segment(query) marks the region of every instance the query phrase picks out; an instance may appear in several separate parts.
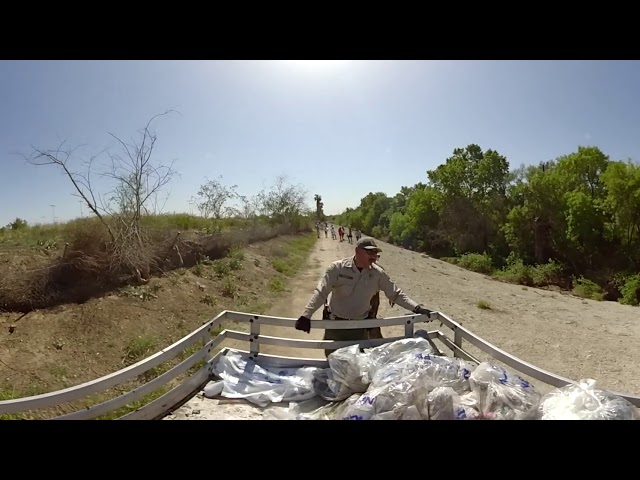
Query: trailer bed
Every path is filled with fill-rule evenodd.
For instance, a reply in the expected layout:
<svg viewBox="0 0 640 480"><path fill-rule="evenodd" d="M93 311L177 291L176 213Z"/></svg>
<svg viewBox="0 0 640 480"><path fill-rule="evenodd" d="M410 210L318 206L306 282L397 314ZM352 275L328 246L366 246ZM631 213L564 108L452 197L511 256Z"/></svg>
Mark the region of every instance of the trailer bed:
<svg viewBox="0 0 640 480"><path fill-rule="evenodd" d="M134 410L122 415L117 419L258 419L273 418L267 414L268 408L260 408L242 400L214 399L204 398L203 389L214 377L213 372L221 357L232 352L247 355L259 365L288 368L306 366L324 368L329 367L326 359L291 356L269 355L260 352L260 345L272 345L293 349L337 349L358 343L362 348L373 347L397 340L414 336L416 327L425 328L427 337L434 346L445 355L478 363L488 358L495 363L511 369L526 378L536 382L537 389L542 392L577 382L537 367L510 354L481 338L441 312L434 312L429 320L426 316L414 314L388 318L348 321L336 321L326 320L314 322L314 328L348 329L404 325L404 336L364 341L340 341L308 340L260 335L260 325L273 325L294 328L296 319L229 311L225 311L173 344L143 360L106 376L69 388L44 394L10 400L0 401L0 415L35 410L86 399L90 396L131 380L188 351L193 352L165 372L143 384L101 403L58 416L53 419L95 419L127 406L170 384L172 388L158 398ZM248 332L228 330L215 334L227 320L249 324ZM640 408L640 396L626 393L611 392L618 395ZM246 349L231 349L222 345L229 340L244 342ZM289 404L269 406L286 409ZM183 377L198 366L195 372ZM175 386L176 378L183 379Z"/></svg>

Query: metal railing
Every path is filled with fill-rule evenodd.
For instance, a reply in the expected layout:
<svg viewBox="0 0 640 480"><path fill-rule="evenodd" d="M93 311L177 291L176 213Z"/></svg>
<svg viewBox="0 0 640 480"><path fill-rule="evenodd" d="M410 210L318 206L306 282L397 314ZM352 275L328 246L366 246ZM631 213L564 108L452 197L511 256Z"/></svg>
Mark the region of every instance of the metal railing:
<svg viewBox="0 0 640 480"><path fill-rule="evenodd" d="M413 336L416 324L432 320L451 330L452 339L440 330L427 330L427 336L431 343L436 340L452 351L453 356L481 363L462 346L465 341L497 360L524 374L550 385L560 387L575 381L539 368L504 351L473 333L441 312L435 312L429 317L422 315L408 315L386 318L362 320L330 320L312 321L313 328L324 329L343 329L404 326L404 336L358 341L309 340L272 336L261 334L262 325L294 328L296 319L253 314L233 311L224 311L217 316L170 346L139 362L103 377L72 387L44 394L10 400L0 401L0 415L54 407L61 404L85 399L90 395L105 391L132 379L174 358L201 341L202 347L164 373L118 396L83 409L55 417L52 419L94 419L113 412L158 390L187 372L202 360L202 367L160 397L135 410L118 417L118 419L156 419L161 418L185 403L203 388L210 380L218 358L230 350L222 345L227 340L247 341L248 349L233 349L251 356L259 364L275 366L309 366L328 367L327 359L265 354L260 352L260 346L265 345L296 349L336 349L355 344L366 348ZM224 330L216 336L215 332L226 320L249 324L249 331ZM612 392L625 398L640 408L640 396Z"/></svg>

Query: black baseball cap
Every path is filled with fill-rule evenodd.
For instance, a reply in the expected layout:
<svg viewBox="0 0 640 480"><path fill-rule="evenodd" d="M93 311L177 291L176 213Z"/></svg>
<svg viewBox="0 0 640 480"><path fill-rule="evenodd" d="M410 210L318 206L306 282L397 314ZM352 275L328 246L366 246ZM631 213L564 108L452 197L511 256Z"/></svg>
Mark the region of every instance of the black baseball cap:
<svg viewBox="0 0 640 480"><path fill-rule="evenodd" d="M364 237L366 238L361 238L356 244L356 248L360 248L371 251L372 250L378 252L378 253L382 251L377 245L374 239L369 237Z"/></svg>

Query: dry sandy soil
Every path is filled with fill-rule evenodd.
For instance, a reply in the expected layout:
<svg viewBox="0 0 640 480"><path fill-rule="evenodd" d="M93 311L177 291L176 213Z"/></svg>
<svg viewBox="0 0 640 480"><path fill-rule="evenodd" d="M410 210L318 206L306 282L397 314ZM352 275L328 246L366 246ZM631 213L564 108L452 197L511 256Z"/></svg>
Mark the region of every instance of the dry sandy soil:
<svg viewBox="0 0 640 480"><path fill-rule="evenodd" d="M514 355L541 368L572 379L591 378L597 380L598 386L620 392L640 394L640 309L615 303L587 300L558 292L502 283L490 278L432 258L423 258L420 254L381 242L383 250L380 263L401 288L412 298L430 308L442 311L488 341ZM321 274L331 261L351 255L354 246L321 237L310 257L309 265L292 284L292 293L270 309L266 314L298 318ZM261 410L236 401L206 399L199 395L165 419L261 418ZM270 328L264 332L269 335L321 339L323 330L312 330L310 335L290 328ZM387 317L406 314L401 307L390 307L383 295L379 316ZM382 329L386 337L403 334L403 326ZM472 347L468 351L481 360L488 360L489 356ZM491 309L480 309L477 303L482 300L488 302ZM535 386L543 393L552 388L535 382ZM300 350L295 356L311 356L312 350ZM277 353L290 355L293 350L287 349ZM321 319L321 310L312 318ZM266 353L275 353L275 349L265 350ZM315 356L324 356L319 350Z"/></svg>

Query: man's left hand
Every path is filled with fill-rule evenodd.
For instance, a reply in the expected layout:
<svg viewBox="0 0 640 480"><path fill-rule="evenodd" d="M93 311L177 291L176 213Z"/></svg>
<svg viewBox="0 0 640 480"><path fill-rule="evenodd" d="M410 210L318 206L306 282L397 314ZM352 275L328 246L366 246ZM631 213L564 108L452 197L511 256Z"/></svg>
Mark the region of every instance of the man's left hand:
<svg viewBox="0 0 640 480"><path fill-rule="evenodd" d="M420 305L418 305L413 311L414 313L422 315L427 315L430 317L433 312L431 310L424 307Z"/></svg>

